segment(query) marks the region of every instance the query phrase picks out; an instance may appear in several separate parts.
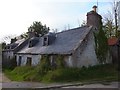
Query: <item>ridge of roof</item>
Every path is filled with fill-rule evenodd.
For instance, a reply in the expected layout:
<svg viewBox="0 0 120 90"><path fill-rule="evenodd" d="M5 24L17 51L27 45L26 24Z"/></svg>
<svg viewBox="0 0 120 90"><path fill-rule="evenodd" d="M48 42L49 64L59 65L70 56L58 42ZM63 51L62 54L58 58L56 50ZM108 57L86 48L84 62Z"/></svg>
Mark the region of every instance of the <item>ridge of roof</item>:
<svg viewBox="0 0 120 90"><path fill-rule="evenodd" d="M86 26L88 25L80 27L79 27L66 30L64 30L60 32L56 33L57 34L58 34L71 31L74 30L83 28L87 27L86 28L91 26Z"/></svg>

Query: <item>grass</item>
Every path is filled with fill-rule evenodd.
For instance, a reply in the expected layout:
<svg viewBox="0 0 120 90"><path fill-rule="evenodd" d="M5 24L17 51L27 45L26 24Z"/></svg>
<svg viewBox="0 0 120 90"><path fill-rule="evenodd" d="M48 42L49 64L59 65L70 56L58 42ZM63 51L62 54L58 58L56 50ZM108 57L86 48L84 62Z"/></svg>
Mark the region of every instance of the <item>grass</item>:
<svg viewBox="0 0 120 90"><path fill-rule="evenodd" d="M22 66L24 67L17 67L13 70L9 69L4 70L5 73L8 77L9 78L14 81L24 81L25 80L25 76L29 74L29 73L33 71L34 71L34 67L26 66ZM30 72L29 72L29 71L30 71Z"/></svg>
<svg viewBox="0 0 120 90"><path fill-rule="evenodd" d="M47 82L47 83L54 82L74 82L78 81L82 82L87 81L106 81L104 80L110 81L114 81L118 80L118 72L115 65L107 64L103 65L101 65L91 66L87 68L86 67L78 68L64 68L53 70L49 70L46 74L42 75L37 71L36 67L25 66L21 67L17 67L13 70L6 70L4 71L7 76L12 80L17 81L32 81Z"/></svg>

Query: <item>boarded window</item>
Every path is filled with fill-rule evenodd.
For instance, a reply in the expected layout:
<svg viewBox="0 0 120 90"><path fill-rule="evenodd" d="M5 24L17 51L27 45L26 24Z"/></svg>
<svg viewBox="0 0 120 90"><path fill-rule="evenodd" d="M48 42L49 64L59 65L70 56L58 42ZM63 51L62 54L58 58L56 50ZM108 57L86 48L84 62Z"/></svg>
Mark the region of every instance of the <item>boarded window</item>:
<svg viewBox="0 0 120 90"><path fill-rule="evenodd" d="M26 65L31 66L32 62L32 58L31 57L27 57L27 61Z"/></svg>
<svg viewBox="0 0 120 90"><path fill-rule="evenodd" d="M19 56L18 65L19 67L21 64L22 56Z"/></svg>

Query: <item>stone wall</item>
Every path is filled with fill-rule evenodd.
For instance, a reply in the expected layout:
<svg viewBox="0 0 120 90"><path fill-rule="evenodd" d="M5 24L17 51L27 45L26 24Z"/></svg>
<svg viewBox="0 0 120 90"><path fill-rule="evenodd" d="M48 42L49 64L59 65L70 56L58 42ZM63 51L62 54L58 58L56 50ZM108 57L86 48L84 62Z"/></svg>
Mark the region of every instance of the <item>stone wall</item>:
<svg viewBox="0 0 120 90"><path fill-rule="evenodd" d="M94 36L92 30L91 31L86 38L85 41L82 46L77 49L73 56L74 60L74 65L76 65L78 67L86 66L90 66L98 64L97 58L95 52L95 47Z"/></svg>

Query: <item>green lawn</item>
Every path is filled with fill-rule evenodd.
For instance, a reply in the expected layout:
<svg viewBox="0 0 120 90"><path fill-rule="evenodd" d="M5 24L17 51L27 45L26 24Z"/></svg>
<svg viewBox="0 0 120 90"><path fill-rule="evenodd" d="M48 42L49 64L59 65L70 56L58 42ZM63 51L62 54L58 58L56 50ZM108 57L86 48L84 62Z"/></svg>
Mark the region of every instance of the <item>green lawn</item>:
<svg viewBox="0 0 120 90"><path fill-rule="evenodd" d="M117 69L115 65L107 64L103 65L99 65L93 66L86 68L87 67L77 68L63 68L54 70L50 70L46 73L43 75L42 75L38 72L37 67L24 66L22 67L17 67L13 70L7 70L9 69L4 70L5 74L9 77L8 78L14 81L35 81L51 83L52 82L79 82L96 81L114 81L118 80L118 73Z"/></svg>

